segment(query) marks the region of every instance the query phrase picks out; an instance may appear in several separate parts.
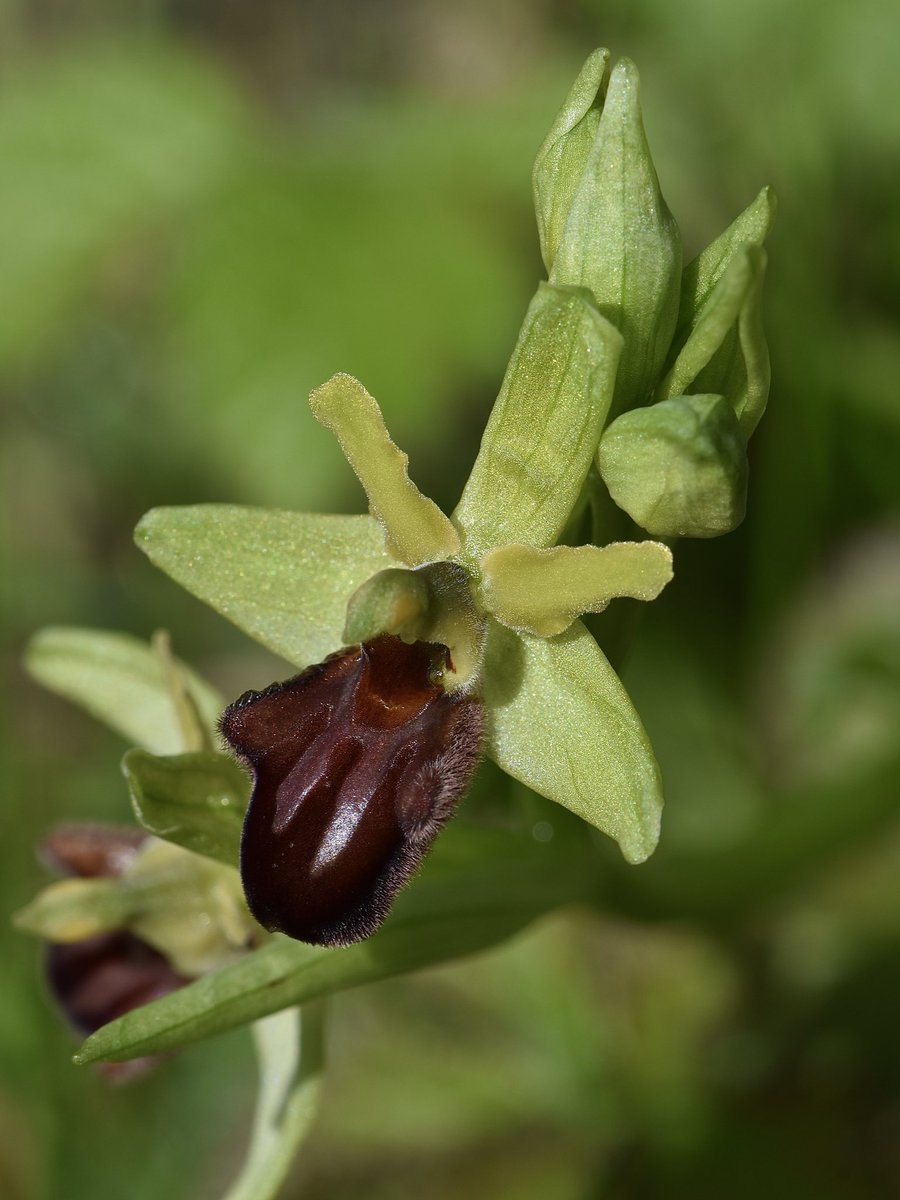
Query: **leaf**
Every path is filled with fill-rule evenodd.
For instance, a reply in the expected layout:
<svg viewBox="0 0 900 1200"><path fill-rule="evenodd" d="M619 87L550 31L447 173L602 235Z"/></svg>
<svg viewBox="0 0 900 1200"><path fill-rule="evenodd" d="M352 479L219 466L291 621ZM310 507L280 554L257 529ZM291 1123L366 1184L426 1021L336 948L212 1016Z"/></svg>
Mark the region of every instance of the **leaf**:
<svg viewBox="0 0 900 1200"><path fill-rule="evenodd" d="M612 71L592 151L572 203L550 276L550 283L589 288L600 311L622 332L624 343L613 403L613 413L645 402L666 357L677 320L682 257L680 230L663 199L643 127L639 95L639 75L633 63L622 58Z"/></svg>
<svg viewBox="0 0 900 1200"><path fill-rule="evenodd" d="M238 962L104 1026L84 1043L75 1061L122 1060L186 1044L308 1000L481 951L515 934L541 913L587 895L593 885L594 858L580 847L577 855L559 839L542 847L528 838L507 834L472 838L468 829L448 829L419 879L398 900L385 926L370 939L336 951L275 937L269 944Z"/></svg>
<svg viewBox="0 0 900 1200"><path fill-rule="evenodd" d="M78 704L128 740L156 754L174 754L185 749L184 735L170 688L164 661L145 643L128 635L88 629L53 627L40 632L30 641L25 654L25 665L31 675L44 686ZM175 660L190 695L210 730L214 729L224 705L217 693L189 668Z"/></svg>
<svg viewBox="0 0 900 1200"><path fill-rule="evenodd" d="M455 527L434 502L420 492L408 476L408 458L391 440L377 403L358 380L347 374L337 374L310 395L310 407L317 420L335 434L348 461L365 489L372 513L384 527L391 553L411 567L458 555L460 543Z"/></svg>
<svg viewBox="0 0 900 1200"><path fill-rule="evenodd" d="M373 517L298 514L279 510L215 504L154 509L142 518L135 532L136 541L155 565L269 649L302 667L318 661L341 646L346 603L352 592L376 572L396 563L386 554L382 529Z"/></svg>
<svg viewBox="0 0 900 1200"><path fill-rule="evenodd" d="M511 542L548 547L556 541L577 500L599 440L611 400L622 341L620 334L599 312L586 291L541 284L530 305L497 400L489 418L479 452L454 517L464 532L465 552L480 557L493 547Z"/></svg>
<svg viewBox="0 0 900 1200"><path fill-rule="evenodd" d="M253 1029L260 1074L259 1088L250 1149L239 1176L222 1200L272 1200L286 1176L297 1148L306 1135L318 1110L324 1052L323 1045L322 1014L317 1004L305 1006L302 1014L293 1007L254 1023Z"/></svg>
<svg viewBox="0 0 900 1200"><path fill-rule="evenodd" d="M251 785L246 774L230 756L212 752L193 753L170 757L158 757L136 748L125 755L122 766L138 821L149 833L234 867L238 864L241 830Z"/></svg>
<svg viewBox="0 0 900 1200"><path fill-rule="evenodd" d="M672 577L672 555L668 547L653 541L611 543L606 546L559 546L543 550L514 545L501 547L486 555L481 564L485 603L489 611L506 626L546 638L561 633L579 616L587 612L601 612L613 598L628 597L648 601L655 600Z"/></svg>
<svg viewBox="0 0 900 1200"><path fill-rule="evenodd" d="M579 621L565 633L550 640L515 634L492 622L486 650L484 699L489 713L487 754L506 772L549 799L558 802L618 841L626 860L637 864L649 857L658 840L662 800L660 775L650 743L625 689L591 635Z"/></svg>

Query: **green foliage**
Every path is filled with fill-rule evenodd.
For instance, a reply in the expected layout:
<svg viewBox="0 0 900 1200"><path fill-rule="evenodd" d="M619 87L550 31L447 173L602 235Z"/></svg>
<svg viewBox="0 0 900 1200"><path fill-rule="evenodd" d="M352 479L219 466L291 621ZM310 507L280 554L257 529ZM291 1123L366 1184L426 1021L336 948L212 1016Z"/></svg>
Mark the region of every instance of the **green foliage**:
<svg viewBox="0 0 900 1200"><path fill-rule="evenodd" d="M185 731L172 697L171 682L164 659L146 644L126 635L95 630L53 628L42 631L30 641L25 660L29 672L44 686L77 703L130 741L156 754L173 754L185 748ZM213 728L224 705L217 693L181 663L175 666L207 727Z"/></svg>
<svg viewBox="0 0 900 1200"><path fill-rule="evenodd" d="M125 755L122 766L138 822L149 833L231 866L237 866L242 823L250 788L248 777L230 756L211 752L159 757L136 748Z"/></svg>
<svg viewBox="0 0 900 1200"><path fill-rule="evenodd" d="M647 1197L754 1196L879 1200L900 1188L890 1135L898 1078L896 1015L898 924L896 586L897 334L896 9L882 0L849 5L584 3L564 11L525 3L488 13L455 6L408 31L388 13L368 23L362 51L340 5L303 16L302 36L270 7L247 24L188 5L175 14L83 5L64 14L13 6L1 16L7 76L0 98L4 167L4 298L0 383L7 426L0 455L2 621L13 645L46 620L147 631L164 618L179 650L204 667L229 696L278 670L147 570L126 545L132 520L149 505L235 497L257 505L360 508L337 450L304 409L304 394L336 369L353 369L385 402L388 422L445 508L455 500L534 273L523 167L597 32L642 64L645 127L689 256L716 235L765 178L782 198L767 288L766 324L776 370L772 405L751 448L753 501L735 537L676 549L680 577L647 614L623 674L660 757L668 803L661 847L638 872L598 849L591 916L560 915L486 955L343 994L331 1017L335 1072L303 1161L310 1195L538 1200L597 1192ZM35 991L34 944L6 937L0 1036L0 1195L29 1200L59 1195L119 1200L125 1178L135 1200L215 1194L231 1171L235 1097L245 1089L250 1062L238 1037L199 1043L126 1092L69 1065L70 1040ZM3 907L13 912L42 882L31 851L52 819L127 817L116 742L13 674L1 748L8 801L1 813ZM513 786L488 763L470 803L477 820L513 820L557 841L566 813ZM582 524L634 537L592 498ZM126 151L131 137L154 166L137 189ZM619 639L615 605L590 623L611 649ZM129 36L97 50L98 30L112 22Z"/></svg>
<svg viewBox="0 0 900 1200"><path fill-rule="evenodd" d="M269 943L241 960L106 1025L84 1043L77 1056L79 1062L126 1059L169 1050L296 1005L361 985L481 951L513 935L548 908L588 895L591 877L586 859L539 845L527 838L479 836L479 831L451 829L415 885L402 895L386 925L369 939L343 949L329 949L294 942L277 935Z"/></svg>

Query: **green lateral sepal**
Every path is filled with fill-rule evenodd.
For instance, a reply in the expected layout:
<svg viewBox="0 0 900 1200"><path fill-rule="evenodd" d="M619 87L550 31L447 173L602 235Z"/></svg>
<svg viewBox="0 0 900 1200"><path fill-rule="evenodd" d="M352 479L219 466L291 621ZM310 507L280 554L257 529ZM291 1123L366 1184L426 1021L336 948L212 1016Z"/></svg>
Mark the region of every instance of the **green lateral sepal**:
<svg viewBox="0 0 900 1200"><path fill-rule="evenodd" d="M309 514L234 505L209 504L153 509L142 518L135 531L135 542L162 571L269 649L302 668L321 660L341 646L347 596L377 571L396 564L385 550L382 528L373 517ZM184 747L177 746L158 751L171 753Z"/></svg>
<svg viewBox="0 0 900 1200"><path fill-rule="evenodd" d="M25 653L25 665L30 675L48 689L77 704L132 743L158 754L173 754L189 749L189 740L210 740L225 703L215 690L169 652L160 656L158 637L156 647L123 633L72 627L48 627L32 637ZM178 704L179 696L190 713L190 720Z"/></svg>
<svg viewBox="0 0 900 1200"><path fill-rule="evenodd" d="M627 862L640 863L650 855L658 842L662 804L661 779L649 739L625 689L586 627L576 620L564 634L548 639L517 634L494 622L489 623L484 676L484 698L488 715L487 753L503 770L547 798L560 804L617 841Z"/></svg>
<svg viewBox="0 0 900 1200"><path fill-rule="evenodd" d="M124 756L122 767L138 822L149 833L189 850L233 867L238 865L241 830L251 788L249 777L231 756L213 752L206 752L160 757L135 748Z"/></svg>

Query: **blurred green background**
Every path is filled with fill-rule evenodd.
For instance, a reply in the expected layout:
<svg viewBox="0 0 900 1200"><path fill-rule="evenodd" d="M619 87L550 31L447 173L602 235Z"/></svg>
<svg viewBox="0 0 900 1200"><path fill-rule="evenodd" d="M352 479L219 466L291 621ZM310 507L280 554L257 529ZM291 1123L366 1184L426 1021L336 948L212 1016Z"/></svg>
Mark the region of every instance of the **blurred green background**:
<svg viewBox="0 0 900 1200"><path fill-rule="evenodd" d="M625 676L657 748L668 791L661 849L646 867L627 869L607 847L597 857L603 897L595 913L557 914L493 955L338 998L331 1030L331 1071L322 1118L285 1195L579 1200L705 1197L876 1200L900 1194L900 326L900 14L892 0L487 0L264 0L6 1L0 7L0 512L4 694L0 896L9 914L43 881L31 846L59 818L129 819L117 738L23 678L22 643L45 622L172 633L176 649L232 695L287 672L150 567L130 543L134 522L151 505L216 500L354 512L362 493L304 404L308 391L338 368L358 375L374 393L428 493L453 505L541 267L530 205L530 162L583 57L599 43L638 61L650 145L690 258L770 181L780 196L765 303L775 379L768 413L751 447L751 510L741 530L724 540L678 546L675 582L645 616ZM145 1082L119 1091L69 1064L72 1044L42 992L38 948L0 922L0 1196L5 1200L212 1200L236 1168L254 1097L249 1038L237 1034L184 1051Z"/></svg>

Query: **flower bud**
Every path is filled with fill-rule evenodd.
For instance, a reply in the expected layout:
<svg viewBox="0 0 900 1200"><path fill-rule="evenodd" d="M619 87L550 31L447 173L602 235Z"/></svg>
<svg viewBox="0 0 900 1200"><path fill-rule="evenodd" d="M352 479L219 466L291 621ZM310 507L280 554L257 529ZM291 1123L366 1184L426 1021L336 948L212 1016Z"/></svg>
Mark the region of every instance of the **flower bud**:
<svg viewBox="0 0 900 1200"><path fill-rule="evenodd" d="M680 396L623 414L609 426L601 441L598 453L599 470L613 500L642 528L657 537L713 537L733 530L744 517L747 485L746 444L732 406L725 398L715 395Z"/></svg>
<svg viewBox="0 0 900 1200"><path fill-rule="evenodd" d="M613 414L646 401L666 358L677 318L682 257L680 232L662 196L643 127L639 98L639 78L635 65L625 58L614 67L599 119L581 96L577 107L585 113L572 129L568 154L556 153L562 165L556 181L563 194L553 210L545 201L542 210L554 213L550 226L555 229L558 209L572 191L572 165L583 157L583 142L589 130L596 126L593 144L574 192L549 276L551 284L590 288L600 311L621 331L624 341L612 408ZM575 87L582 89L590 78L602 88L603 77L591 59ZM546 150L545 156L542 180L546 175Z"/></svg>

